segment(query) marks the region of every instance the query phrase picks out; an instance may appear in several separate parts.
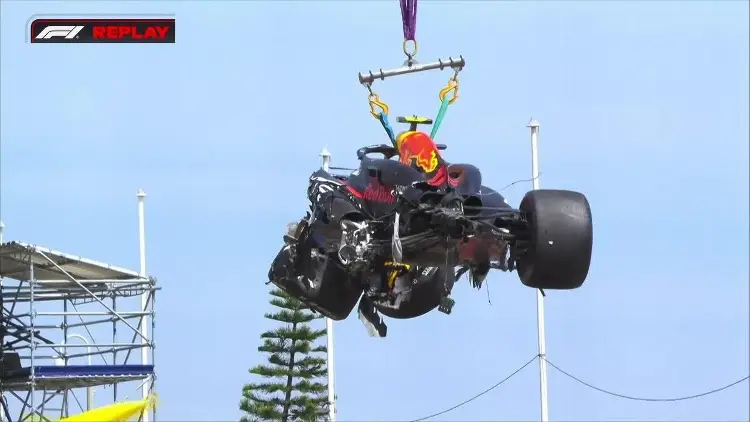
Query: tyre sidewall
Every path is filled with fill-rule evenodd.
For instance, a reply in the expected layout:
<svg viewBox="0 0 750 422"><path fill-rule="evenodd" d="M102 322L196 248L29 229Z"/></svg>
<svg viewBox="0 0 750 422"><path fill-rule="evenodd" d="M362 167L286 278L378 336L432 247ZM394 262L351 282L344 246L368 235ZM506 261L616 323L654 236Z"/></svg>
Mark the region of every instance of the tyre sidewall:
<svg viewBox="0 0 750 422"><path fill-rule="evenodd" d="M523 284L532 288L566 290L580 287L586 279L590 265L593 241L593 229L590 205L584 195L577 192L560 190L537 190L526 193L519 208L526 215L528 231L527 250L517 258L517 272Z"/></svg>

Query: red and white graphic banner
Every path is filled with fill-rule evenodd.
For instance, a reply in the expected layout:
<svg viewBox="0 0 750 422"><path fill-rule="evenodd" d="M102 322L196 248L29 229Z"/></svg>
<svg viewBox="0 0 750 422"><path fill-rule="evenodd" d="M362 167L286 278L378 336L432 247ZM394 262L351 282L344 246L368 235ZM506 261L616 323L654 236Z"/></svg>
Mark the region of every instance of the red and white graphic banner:
<svg viewBox="0 0 750 422"><path fill-rule="evenodd" d="M142 18L138 19L130 18L40 18L32 21L30 28L30 43L175 43L175 18Z"/></svg>

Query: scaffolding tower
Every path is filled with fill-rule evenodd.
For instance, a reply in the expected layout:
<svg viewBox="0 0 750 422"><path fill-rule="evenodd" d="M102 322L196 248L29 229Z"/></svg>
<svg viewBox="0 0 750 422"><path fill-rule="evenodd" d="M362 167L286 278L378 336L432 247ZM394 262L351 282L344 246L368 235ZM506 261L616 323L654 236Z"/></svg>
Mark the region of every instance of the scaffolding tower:
<svg viewBox="0 0 750 422"><path fill-rule="evenodd" d="M154 301L157 288L156 278L146 276L143 206L144 193L139 190L138 199L141 270L133 271L39 246L16 241L3 243L0 235L0 351L0 422L57 420L86 410L124 400L135 400L147 397L153 392L156 378L154 368ZM152 409L141 416L143 422L156 421L156 410ZM96 389L110 389L107 395L101 393L94 404Z"/></svg>

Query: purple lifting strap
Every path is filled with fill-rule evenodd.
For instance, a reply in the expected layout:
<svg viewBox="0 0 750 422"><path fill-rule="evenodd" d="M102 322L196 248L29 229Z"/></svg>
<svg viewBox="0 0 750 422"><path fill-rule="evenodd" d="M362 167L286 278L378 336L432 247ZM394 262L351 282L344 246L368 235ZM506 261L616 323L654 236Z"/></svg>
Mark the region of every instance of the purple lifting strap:
<svg viewBox="0 0 750 422"><path fill-rule="evenodd" d="M406 40L415 41L417 5L417 0L400 0L400 4L402 17L404 38Z"/></svg>

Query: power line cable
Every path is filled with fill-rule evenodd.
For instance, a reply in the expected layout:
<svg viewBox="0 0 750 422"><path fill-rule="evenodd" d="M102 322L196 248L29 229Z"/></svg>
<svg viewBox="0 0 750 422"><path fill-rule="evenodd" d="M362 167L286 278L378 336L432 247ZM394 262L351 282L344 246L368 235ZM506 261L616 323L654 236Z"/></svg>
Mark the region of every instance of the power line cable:
<svg viewBox="0 0 750 422"><path fill-rule="evenodd" d="M442 411L431 414L412 421L410 422L421 422L450 412L474 401L498 387L519 373L538 358L543 359L553 368L564 375L585 386L599 392L615 397L633 401L654 402L673 402L690 400L714 394L728 389L748 380L750 376L746 376L738 380L720 387L697 394L687 396L671 398L652 398L631 396L610 391L593 385L584 381L559 367L545 358L535 355L532 359L528 361L509 375L490 387L466 400Z"/></svg>
<svg viewBox="0 0 750 422"><path fill-rule="evenodd" d="M718 388L706 391L702 393L687 396L671 398L651 398L631 396L613 392L593 385L584 381L577 377L565 371L553 363L546 359L544 360L557 371L583 385L596 391L612 396L628 400L648 402L674 402L694 399L714 394L726 390L747 380L750 378L750 376L746 376L743 378Z"/></svg>
<svg viewBox="0 0 750 422"><path fill-rule="evenodd" d="M503 379L492 386L470 398L458 404L446 409L439 412L428 415L412 421L410 422L420 422L434 417L439 416L452 411L465 405L475 400L498 387L513 377L537 359L539 355L535 355L535 356L513 372L509 375Z"/></svg>

